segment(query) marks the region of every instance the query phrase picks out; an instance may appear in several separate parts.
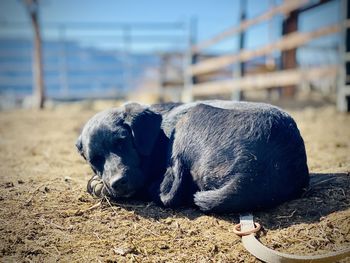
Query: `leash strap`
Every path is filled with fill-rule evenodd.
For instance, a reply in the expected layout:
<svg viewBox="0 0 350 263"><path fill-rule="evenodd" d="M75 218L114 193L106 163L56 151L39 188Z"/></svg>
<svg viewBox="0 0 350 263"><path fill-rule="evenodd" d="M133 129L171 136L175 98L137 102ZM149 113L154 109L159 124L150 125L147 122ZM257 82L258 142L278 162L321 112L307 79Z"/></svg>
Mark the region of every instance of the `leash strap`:
<svg viewBox="0 0 350 263"><path fill-rule="evenodd" d="M240 215L240 224L236 225L233 232L243 237L242 238L243 245L247 251L249 251L252 255L261 260L268 263L297 263L301 262L318 263L329 263L334 262L343 258L350 257L350 247L345 249L334 252L327 253L322 255L304 256L288 254L279 252L271 249L265 246L256 239L255 234L260 229L260 225L254 222L252 213L247 215Z"/></svg>

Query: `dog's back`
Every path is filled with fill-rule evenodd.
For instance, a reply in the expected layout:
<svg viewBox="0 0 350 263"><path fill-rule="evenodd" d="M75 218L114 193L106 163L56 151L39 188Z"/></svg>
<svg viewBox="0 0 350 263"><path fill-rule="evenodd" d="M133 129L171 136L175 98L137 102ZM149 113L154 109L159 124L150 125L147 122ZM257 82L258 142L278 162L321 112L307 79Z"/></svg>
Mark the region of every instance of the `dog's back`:
<svg viewBox="0 0 350 263"><path fill-rule="evenodd" d="M299 195L304 187L308 185L309 177L304 143L293 119L286 113L277 108L265 104L247 103L238 103L232 110L226 110L201 104L194 107L180 121L177 125L173 152L180 155L184 159L193 179L199 190L195 195L194 201L203 211L228 212L266 208L276 205Z"/></svg>

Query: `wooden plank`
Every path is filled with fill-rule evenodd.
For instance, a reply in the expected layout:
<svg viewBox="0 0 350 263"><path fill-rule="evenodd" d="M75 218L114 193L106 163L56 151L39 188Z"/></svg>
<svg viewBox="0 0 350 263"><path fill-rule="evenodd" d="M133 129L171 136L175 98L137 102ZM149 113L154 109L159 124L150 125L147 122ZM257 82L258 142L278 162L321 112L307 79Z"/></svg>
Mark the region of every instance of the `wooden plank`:
<svg viewBox="0 0 350 263"><path fill-rule="evenodd" d="M294 10L295 10L309 2L309 0L289 0L280 5L270 9L261 15L251 19L244 21L237 26L228 29L219 34L214 37L196 45L191 48L192 53L197 53L202 50L211 46L223 40L228 37L246 30L247 29L252 26L270 19L274 16L278 14L287 14Z"/></svg>
<svg viewBox="0 0 350 263"><path fill-rule="evenodd" d="M330 34L336 33L340 31L343 25L338 24L334 24L309 32L297 32L289 34L277 41L264 46L255 50L244 50L236 54L226 55L214 58L208 59L199 63L193 65L189 68L189 72L193 75L198 75L209 72L214 71L239 61L244 62L256 57L266 55L276 50L284 51L285 50L289 50L305 44L317 38ZM350 23L347 20L346 23Z"/></svg>
<svg viewBox="0 0 350 263"><path fill-rule="evenodd" d="M304 81L318 80L324 78L335 77L339 66L333 65L331 66L319 67L307 69L294 69L286 70L270 73L251 75L238 79L232 79L209 82L198 84L193 86L193 95L205 95L226 94L230 94L234 90L249 90L266 89L276 87L281 87L291 85L296 85Z"/></svg>

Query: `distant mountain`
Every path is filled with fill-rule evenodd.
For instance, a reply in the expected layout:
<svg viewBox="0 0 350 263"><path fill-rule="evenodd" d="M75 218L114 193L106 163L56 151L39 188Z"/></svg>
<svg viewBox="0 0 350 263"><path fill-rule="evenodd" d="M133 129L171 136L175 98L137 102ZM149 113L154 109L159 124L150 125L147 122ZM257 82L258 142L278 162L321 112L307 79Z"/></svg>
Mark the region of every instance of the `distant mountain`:
<svg viewBox="0 0 350 263"><path fill-rule="evenodd" d="M133 84L141 77L147 68L159 66L159 56L151 54L125 54L118 50L114 51L82 46L75 42L44 41L43 46L44 75L47 92L48 97L61 97L97 95L104 96L111 94L117 94L133 88ZM0 95L11 94L18 96L24 96L32 93L32 42L27 39L8 39L0 38Z"/></svg>
<svg viewBox="0 0 350 263"><path fill-rule="evenodd" d="M78 42L70 41L66 42L54 41L44 41L43 46L44 76L47 96L52 98L99 97L116 97L137 88L142 88L146 82L155 85L159 85L159 80L154 78L165 78L159 74L160 57L156 54L126 54L118 50L106 50L90 47L82 46ZM0 96L9 95L17 97L23 97L32 94L32 86L33 81L32 74L32 42L28 39L8 39L0 38ZM266 61L266 57L259 57L245 64L246 71L251 72L264 65ZM231 65L225 69L232 77L231 71L235 70L235 66ZM153 72L151 82L147 79L149 72ZM220 55L222 54L207 54L207 58ZM222 76L218 75L215 79L226 78L226 74ZM278 61L274 61L274 63L278 66Z"/></svg>

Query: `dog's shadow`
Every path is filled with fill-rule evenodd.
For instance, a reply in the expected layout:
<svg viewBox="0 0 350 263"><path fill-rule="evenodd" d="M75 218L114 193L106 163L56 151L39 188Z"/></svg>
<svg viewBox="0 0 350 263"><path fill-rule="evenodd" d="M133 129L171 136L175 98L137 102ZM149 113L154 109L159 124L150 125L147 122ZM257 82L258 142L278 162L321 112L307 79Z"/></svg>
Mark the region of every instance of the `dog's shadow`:
<svg viewBox="0 0 350 263"><path fill-rule="evenodd" d="M350 207L350 173L313 173L310 177L310 185L306 192L299 198L283 204L275 208L262 211L256 211L253 213L256 219L267 229L274 229L285 228L295 224L319 222L321 218L335 212L345 210ZM175 217L179 218L184 217L188 218L192 220L205 214L194 208L185 208L173 209L163 208L151 203L146 203L137 201L119 202L116 205L128 210L132 210L138 215L144 218L154 220L159 220L171 217ZM224 215L208 214L211 216L237 224L239 215L233 213Z"/></svg>
<svg viewBox="0 0 350 263"><path fill-rule="evenodd" d="M277 229L289 227L289 226L304 223L308 224L319 222L324 217L335 212L347 210L350 206L350 173L312 173L310 179L310 185L306 192L299 198L286 203L267 211L261 211L254 214L257 219L268 229Z"/></svg>

